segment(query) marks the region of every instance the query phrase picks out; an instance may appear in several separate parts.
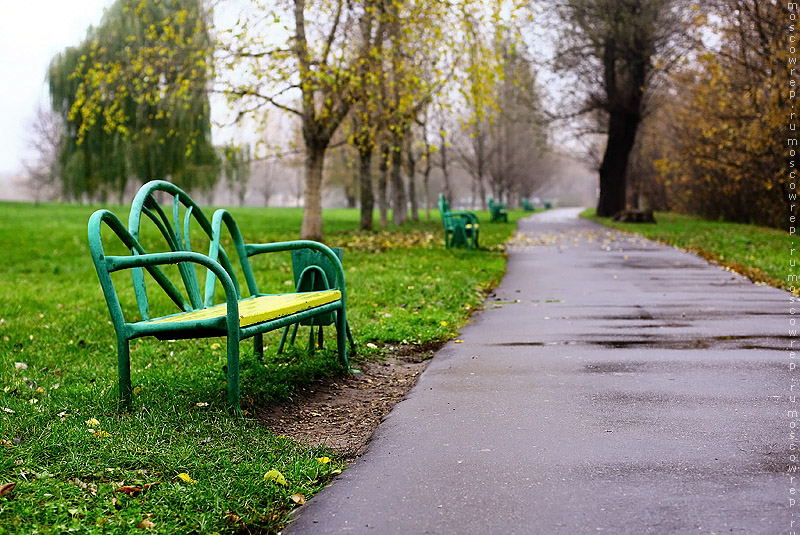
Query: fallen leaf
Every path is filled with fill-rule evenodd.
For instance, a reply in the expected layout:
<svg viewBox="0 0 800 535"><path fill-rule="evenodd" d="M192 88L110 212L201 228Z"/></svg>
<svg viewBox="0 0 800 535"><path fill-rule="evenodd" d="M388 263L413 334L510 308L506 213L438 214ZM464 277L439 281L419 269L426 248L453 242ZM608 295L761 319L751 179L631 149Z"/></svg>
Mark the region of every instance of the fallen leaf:
<svg viewBox="0 0 800 535"><path fill-rule="evenodd" d="M132 392L134 395L138 395L141 391L143 389L139 386L135 386L137 387L134 387Z"/></svg>
<svg viewBox="0 0 800 535"><path fill-rule="evenodd" d="M214 343L209 347L213 350L216 350L220 348L222 346L218 343Z"/></svg>
<svg viewBox="0 0 800 535"><path fill-rule="evenodd" d="M10 494L18 483L14 482L13 483L9 483L1 485L0 488L0 496L6 496Z"/></svg>
<svg viewBox="0 0 800 535"><path fill-rule="evenodd" d="M441 326L445 326L445 327L449 324L445 321L441 321L440 324Z"/></svg>
<svg viewBox="0 0 800 535"><path fill-rule="evenodd" d="M93 434L97 437L104 438L112 436L107 432L102 430L96 430Z"/></svg>
<svg viewBox="0 0 800 535"><path fill-rule="evenodd" d="M316 459L317 462L323 464L327 464L331 462L331 460L330 458L326 456L327 457L321 457Z"/></svg>
<svg viewBox="0 0 800 535"><path fill-rule="evenodd" d="M291 494L291 500L295 503L299 505L303 505L306 503L306 499L304 495L299 493L295 494Z"/></svg>
<svg viewBox="0 0 800 535"><path fill-rule="evenodd" d="M266 481L272 481L283 486L287 486L287 481L281 472L275 469L272 469L265 473L263 480Z"/></svg>
<svg viewBox="0 0 800 535"><path fill-rule="evenodd" d="M463 343L463 340L459 339L458 339L454 341L454 343L459 344Z"/></svg>
<svg viewBox="0 0 800 535"><path fill-rule="evenodd" d="M137 524L136 523L136 528L141 529L151 529L155 528L156 524L149 520L150 519L145 518Z"/></svg>
<svg viewBox="0 0 800 535"><path fill-rule="evenodd" d="M20 362L15 362L15 368L18 372L20 370L24 370L28 369L28 365L26 363Z"/></svg>
<svg viewBox="0 0 800 535"><path fill-rule="evenodd" d="M239 522L240 518L237 514L233 513L228 513L224 518L227 524L234 524L238 522Z"/></svg>
<svg viewBox="0 0 800 535"><path fill-rule="evenodd" d="M124 486L119 488L114 491L117 492L121 492L129 495L134 497L140 494L146 492L150 488L154 486L159 484L159 482L155 482L146 484L141 487L133 486Z"/></svg>
<svg viewBox="0 0 800 535"><path fill-rule="evenodd" d="M9 408L4 407L0 407L0 411L1 410L7 413L13 414L15 411Z"/></svg>
<svg viewBox="0 0 800 535"><path fill-rule="evenodd" d="M187 473L179 473L177 477L182 481L186 483L197 483L197 481L192 479Z"/></svg>
<svg viewBox="0 0 800 535"><path fill-rule="evenodd" d="M86 419L85 423L87 426L92 427L98 426L101 424L100 423L97 419L93 418L91 418L87 420Z"/></svg>
<svg viewBox="0 0 800 535"><path fill-rule="evenodd" d="M206 407L210 404L206 402L199 402L195 404L197 405L195 406L200 407Z"/></svg>

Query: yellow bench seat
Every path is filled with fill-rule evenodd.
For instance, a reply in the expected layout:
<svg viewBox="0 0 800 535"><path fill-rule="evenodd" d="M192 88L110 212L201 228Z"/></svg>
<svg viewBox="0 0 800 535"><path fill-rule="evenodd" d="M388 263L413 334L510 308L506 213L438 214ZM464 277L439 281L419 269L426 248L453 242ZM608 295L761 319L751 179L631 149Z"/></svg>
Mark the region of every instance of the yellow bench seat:
<svg viewBox="0 0 800 535"><path fill-rule="evenodd" d="M240 327L244 327L290 315L340 300L342 295L340 290L321 291L270 295L266 295L239 301L239 321ZM224 317L227 312L227 305L225 303L204 309L151 320L151 324L157 324L214 319Z"/></svg>

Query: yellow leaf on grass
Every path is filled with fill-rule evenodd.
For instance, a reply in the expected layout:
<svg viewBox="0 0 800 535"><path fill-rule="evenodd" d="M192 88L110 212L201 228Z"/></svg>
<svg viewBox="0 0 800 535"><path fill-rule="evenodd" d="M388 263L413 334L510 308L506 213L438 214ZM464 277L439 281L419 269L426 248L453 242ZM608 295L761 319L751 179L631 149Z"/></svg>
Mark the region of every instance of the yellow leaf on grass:
<svg viewBox="0 0 800 535"><path fill-rule="evenodd" d="M440 324L441 326L445 326L445 327L449 324L445 321L441 321Z"/></svg>
<svg viewBox="0 0 800 535"><path fill-rule="evenodd" d="M220 348L222 346L218 343L214 343L209 347L213 350L216 350Z"/></svg>
<svg viewBox="0 0 800 535"><path fill-rule="evenodd" d="M138 386L133 388L133 393L134 395L138 395L141 392L142 388Z"/></svg>
<svg viewBox="0 0 800 535"><path fill-rule="evenodd" d="M331 460L330 458L326 456L327 457L321 457L316 459L317 461L318 462L322 464L327 464L331 462Z"/></svg>
<svg viewBox="0 0 800 535"><path fill-rule="evenodd" d="M265 473L264 478L263 476L264 481L273 481L278 484L285 486L287 485L287 481L281 472L275 469L272 469Z"/></svg>
<svg viewBox="0 0 800 535"><path fill-rule="evenodd" d="M103 438L112 436L108 432L101 430L96 430L93 434L97 437Z"/></svg>
<svg viewBox="0 0 800 535"><path fill-rule="evenodd" d="M85 424L88 426L93 427L98 426L101 424L100 423L97 419L93 418L91 418L87 420L86 419Z"/></svg>
<svg viewBox="0 0 800 535"><path fill-rule="evenodd" d="M182 481L186 483L197 483L197 481L192 479L187 473L179 473L177 477Z"/></svg>

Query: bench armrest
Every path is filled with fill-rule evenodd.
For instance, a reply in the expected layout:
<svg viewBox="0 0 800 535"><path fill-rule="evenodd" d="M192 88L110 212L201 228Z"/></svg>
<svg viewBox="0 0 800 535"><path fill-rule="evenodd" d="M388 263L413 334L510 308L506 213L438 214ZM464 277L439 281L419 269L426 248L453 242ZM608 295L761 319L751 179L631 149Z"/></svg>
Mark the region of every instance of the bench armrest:
<svg viewBox="0 0 800 535"><path fill-rule="evenodd" d="M92 256L115 328L119 332L126 324L115 288L110 275L114 272L128 269L145 268L179 307L185 308L189 304L180 296L178 291L158 266L189 262L201 265L210 270L220 281L226 296L228 326L234 325L238 326L238 293L230 276L220 263L202 253L181 251L175 252L147 253L137 240L125 228L114 214L107 210L99 210L91 216L89 224L89 239ZM134 254L127 256L108 256L104 253L101 236L101 227L104 222Z"/></svg>
<svg viewBox="0 0 800 535"><path fill-rule="evenodd" d="M239 327L238 293L227 271L217 262L202 253L181 251L182 252L149 253L135 256L126 257L110 256L105 258L109 273L119 270L137 268L141 267L145 268L163 265L172 265L185 262L189 262L201 265L212 271L221 282L225 295L227 308L226 321L229 330Z"/></svg>
<svg viewBox="0 0 800 535"><path fill-rule="evenodd" d="M209 253L210 258L216 260L219 256L222 228L224 224L230 234L241 263L248 288L253 295L258 293L255 277L249 262L250 257L267 253L288 251L307 248L319 251L330 259L336 272L336 279L332 287L340 290L344 300L345 290L345 283L344 272L341 261L334 251L327 246L319 242L308 240L301 240L256 244L246 244L232 215L226 209L218 209L212 216L212 240ZM213 277L208 277L206 281L206 299L213 295Z"/></svg>
<svg viewBox="0 0 800 535"><path fill-rule="evenodd" d="M467 220L467 223L478 224L479 222L477 215L471 212L467 211L453 211L449 212L449 216L458 217Z"/></svg>

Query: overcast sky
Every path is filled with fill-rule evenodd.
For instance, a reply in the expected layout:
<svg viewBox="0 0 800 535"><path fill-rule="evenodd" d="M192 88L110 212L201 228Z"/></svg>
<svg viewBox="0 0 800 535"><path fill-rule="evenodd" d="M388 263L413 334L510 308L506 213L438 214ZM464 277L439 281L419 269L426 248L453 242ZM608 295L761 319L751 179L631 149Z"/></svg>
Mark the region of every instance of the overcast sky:
<svg viewBox="0 0 800 535"><path fill-rule="evenodd" d="M111 0L0 0L0 98L0 174L21 171L29 129L40 99L46 99L45 74L49 63L53 56L69 46L78 44L84 37L89 26L98 24L103 14L104 7L110 5Z"/></svg>

